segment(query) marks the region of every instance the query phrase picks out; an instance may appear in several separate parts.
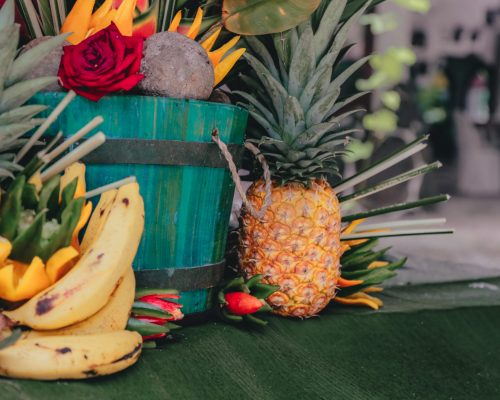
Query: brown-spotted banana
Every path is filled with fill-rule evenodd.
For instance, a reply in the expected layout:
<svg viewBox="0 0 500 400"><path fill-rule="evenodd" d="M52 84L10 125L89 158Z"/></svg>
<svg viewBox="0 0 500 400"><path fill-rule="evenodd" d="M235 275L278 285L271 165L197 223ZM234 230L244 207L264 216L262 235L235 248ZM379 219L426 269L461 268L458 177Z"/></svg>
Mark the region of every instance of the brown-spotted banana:
<svg viewBox="0 0 500 400"><path fill-rule="evenodd" d="M92 244L83 254L76 266L66 275L52 286L36 295L23 305L15 310L3 313L17 324L24 325L37 330L50 330L62 328L84 320L93 315L106 305L120 278L130 266L136 254L143 230L144 224L144 205L137 183L130 183L120 188L112 205L107 219L102 229Z"/></svg>
<svg viewBox="0 0 500 400"><path fill-rule="evenodd" d="M86 335L124 330L127 324L134 299L135 291L135 277L132 268L129 268L125 274L120 280L118 285L105 306L95 314L85 320L61 329L41 331L34 330L26 331L22 337L29 338L45 336L70 335Z"/></svg>
<svg viewBox="0 0 500 400"><path fill-rule="evenodd" d="M80 248L81 252L84 253L87 251L97 238L102 230L106 222L117 195L118 190L115 189L104 192L101 196L94 212L93 212L86 229Z"/></svg>
<svg viewBox="0 0 500 400"><path fill-rule="evenodd" d="M142 345L142 337L138 333L124 330L115 332L101 334L74 336L54 336L24 339L18 340L15 344L4 349L0 350L0 375L16 378L44 380L69 379L81 379L107 375L120 371L134 364L140 356Z"/></svg>

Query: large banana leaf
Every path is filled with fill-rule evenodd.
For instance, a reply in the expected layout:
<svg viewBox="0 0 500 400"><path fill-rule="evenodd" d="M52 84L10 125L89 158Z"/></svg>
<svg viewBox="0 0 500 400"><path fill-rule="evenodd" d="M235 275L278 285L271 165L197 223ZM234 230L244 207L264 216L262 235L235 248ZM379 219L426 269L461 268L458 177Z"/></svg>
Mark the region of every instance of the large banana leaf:
<svg viewBox="0 0 500 400"><path fill-rule="evenodd" d="M320 4L322 0L223 0L223 21L226 28L230 31L243 35L259 35L282 32L296 26L307 19L317 8Z"/></svg>

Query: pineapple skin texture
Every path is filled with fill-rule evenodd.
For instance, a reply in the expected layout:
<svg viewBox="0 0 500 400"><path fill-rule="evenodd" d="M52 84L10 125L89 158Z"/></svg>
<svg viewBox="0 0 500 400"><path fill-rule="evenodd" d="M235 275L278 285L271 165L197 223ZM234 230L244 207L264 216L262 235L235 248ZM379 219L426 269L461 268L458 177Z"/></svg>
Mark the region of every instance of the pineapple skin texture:
<svg viewBox="0 0 500 400"><path fill-rule="evenodd" d="M335 296L340 270L341 247L340 243L341 225L340 207L335 192L325 180L315 180L308 189L299 183L289 183L283 186L272 185L272 202L262 220L257 220L243 207L242 212L242 223L240 245L240 269L245 278L258 274L264 274L263 283L280 286L280 289L267 299L276 313L283 316L307 318L317 315ZM257 210L261 208L265 198L264 181L257 181L249 189L247 193L248 200Z"/></svg>

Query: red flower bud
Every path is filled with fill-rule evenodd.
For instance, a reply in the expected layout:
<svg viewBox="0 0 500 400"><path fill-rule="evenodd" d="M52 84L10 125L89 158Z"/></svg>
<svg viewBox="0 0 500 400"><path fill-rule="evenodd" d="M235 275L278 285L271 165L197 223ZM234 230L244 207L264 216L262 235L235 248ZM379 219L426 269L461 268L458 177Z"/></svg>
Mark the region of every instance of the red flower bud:
<svg viewBox="0 0 500 400"><path fill-rule="evenodd" d="M232 314L241 316L243 315L252 314L258 311L264 305L263 301L249 294L241 292L232 292L225 294L225 299L227 303L226 307Z"/></svg>
<svg viewBox="0 0 500 400"><path fill-rule="evenodd" d="M184 316L180 309L182 306L181 304L171 301L166 300L166 298L178 299L181 296L173 295L149 295L139 298L139 301L145 302L153 305L162 309L170 314L172 317L165 319L158 318L156 322L152 321L148 321L156 324L161 325L168 321L176 321L182 319Z"/></svg>

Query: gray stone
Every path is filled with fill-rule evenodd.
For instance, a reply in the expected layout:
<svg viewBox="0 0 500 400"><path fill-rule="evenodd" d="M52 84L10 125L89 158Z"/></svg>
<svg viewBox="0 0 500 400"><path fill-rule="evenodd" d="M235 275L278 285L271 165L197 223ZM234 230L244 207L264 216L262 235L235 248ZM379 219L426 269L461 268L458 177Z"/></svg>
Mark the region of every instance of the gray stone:
<svg viewBox="0 0 500 400"><path fill-rule="evenodd" d="M38 64L26 77L26 79L32 79L49 76L57 76L61 58L63 53L63 46L70 44L66 41L64 44L57 47L49 53ZM23 49L24 52L34 47L40 43L51 38L50 36L42 36L44 37L37 38L29 42ZM61 91L63 90L59 84L56 82L46 87L41 91Z"/></svg>
<svg viewBox="0 0 500 400"><path fill-rule="evenodd" d="M214 81L214 73L212 64L205 50L196 42L182 35L172 32L160 32L149 37L145 42L144 55L141 65L141 71L146 77L138 84L137 89L142 93L148 95L176 98L208 99L212 92Z"/></svg>

